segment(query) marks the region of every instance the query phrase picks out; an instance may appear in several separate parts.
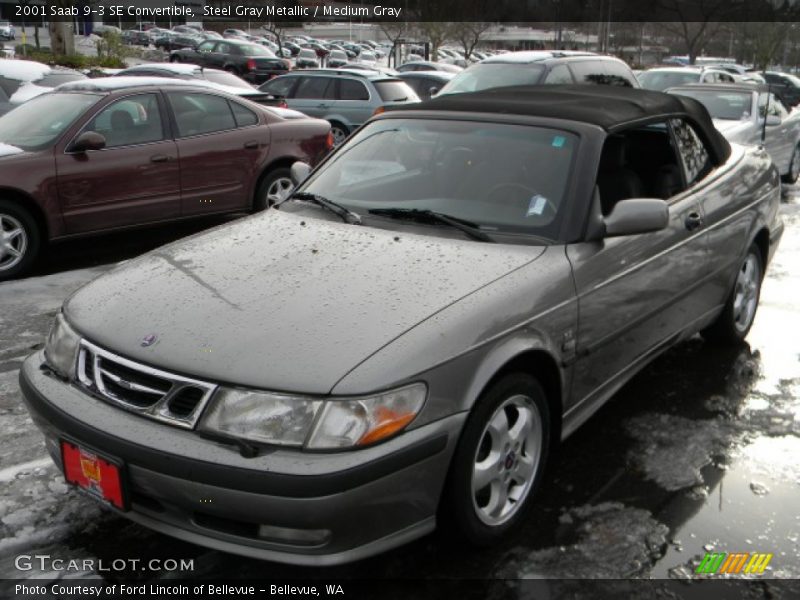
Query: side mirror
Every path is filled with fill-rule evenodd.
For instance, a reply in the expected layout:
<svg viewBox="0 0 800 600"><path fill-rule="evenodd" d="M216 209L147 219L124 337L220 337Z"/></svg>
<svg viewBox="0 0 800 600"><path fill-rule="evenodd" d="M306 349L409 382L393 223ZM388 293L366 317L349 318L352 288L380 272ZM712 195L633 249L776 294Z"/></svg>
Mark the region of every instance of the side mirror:
<svg viewBox="0 0 800 600"><path fill-rule="evenodd" d="M432 98L433 97L440 91L440 88L435 86L430 88L429 89L429 94Z"/></svg>
<svg viewBox="0 0 800 600"><path fill-rule="evenodd" d="M604 220L606 237L612 237L632 235L661 230L667 227L669 220L669 210L667 202L661 199L641 198L621 200L617 202L611 212Z"/></svg>
<svg viewBox="0 0 800 600"><path fill-rule="evenodd" d="M307 178L311 171L311 166L303 161L298 161L293 163L290 169L290 177L295 186L299 185Z"/></svg>
<svg viewBox="0 0 800 600"><path fill-rule="evenodd" d="M771 114L766 117L766 125L769 126L776 126L781 124L782 120L780 116L778 115Z"/></svg>
<svg viewBox="0 0 800 600"><path fill-rule="evenodd" d="M87 151L100 150L106 147L106 140L104 136L94 131L85 131L73 142L69 150L72 152L82 153Z"/></svg>

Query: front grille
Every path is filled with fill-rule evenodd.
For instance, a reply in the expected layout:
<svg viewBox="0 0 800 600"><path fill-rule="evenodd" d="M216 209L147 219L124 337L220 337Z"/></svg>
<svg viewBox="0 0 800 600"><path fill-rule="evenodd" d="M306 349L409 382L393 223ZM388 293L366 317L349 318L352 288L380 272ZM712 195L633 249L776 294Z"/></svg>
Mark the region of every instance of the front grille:
<svg viewBox="0 0 800 600"><path fill-rule="evenodd" d="M78 361L78 379L81 386L94 395L108 402L146 417L184 428L193 428L200 416L204 407L216 389L216 385L155 369L124 358L96 346L82 339Z"/></svg>

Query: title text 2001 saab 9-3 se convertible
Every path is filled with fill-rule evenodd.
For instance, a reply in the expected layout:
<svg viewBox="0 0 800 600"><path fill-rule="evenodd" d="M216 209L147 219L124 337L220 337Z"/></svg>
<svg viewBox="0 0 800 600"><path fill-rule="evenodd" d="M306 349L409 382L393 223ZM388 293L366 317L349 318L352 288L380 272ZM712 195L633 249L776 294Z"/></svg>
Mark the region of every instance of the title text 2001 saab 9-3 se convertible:
<svg viewBox="0 0 800 600"><path fill-rule="evenodd" d="M20 380L27 404L65 478L139 523L177 537L230 552L299 564L328 564L353 560L394 547L431 531L441 517L474 544L490 543L515 526L530 507L552 447L578 427L635 372L670 345L699 331L716 340L738 341L748 333L756 310L762 277L781 234L778 174L764 150L727 145L696 100L654 92L611 88L500 89L443 98L376 116L327 159L277 208L151 252L93 281L67 300L44 349L25 361ZM298 180L307 167L295 165Z"/></svg>

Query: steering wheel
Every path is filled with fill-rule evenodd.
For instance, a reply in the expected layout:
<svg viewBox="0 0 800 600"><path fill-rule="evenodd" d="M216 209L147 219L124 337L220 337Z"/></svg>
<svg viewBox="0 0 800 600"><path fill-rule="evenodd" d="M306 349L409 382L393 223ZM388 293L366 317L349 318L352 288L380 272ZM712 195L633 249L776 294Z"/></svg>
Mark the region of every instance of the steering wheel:
<svg viewBox="0 0 800 600"><path fill-rule="evenodd" d="M502 182L493 186L487 193L487 201L493 204L512 206L520 205L522 200L529 204L531 198L537 195L544 200L544 206L541 212L538 216L543 216L546 212L554 217L557 212L557 206L550 200L543 196L538 194L535 190L519 183L513 182ZM527 205L525 208L527 213Z"/></svg>

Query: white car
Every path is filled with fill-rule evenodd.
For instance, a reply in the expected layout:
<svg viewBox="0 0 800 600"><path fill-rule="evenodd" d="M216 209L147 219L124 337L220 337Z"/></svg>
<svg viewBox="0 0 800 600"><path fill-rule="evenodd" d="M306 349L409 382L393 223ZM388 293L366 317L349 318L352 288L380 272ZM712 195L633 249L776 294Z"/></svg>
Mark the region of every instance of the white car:
<svg viewBox="0 0 800 600"><path fill-rule="evenodd" d="M49 91L60 84L88 78L85 74L67 68L55 68L38 62L25 60L0 59L0 105L0 115L1 114L32 98Z"/></svg>
<svg viewBox="0 0 800 600"><path fill-rule="evenodd" d="M6 20L0 20L0 39L4 39L11 40L15 39L15 28L13 24Z"/></svg>
<svg viewBox="0 0 800 600"><path fill-rule="evenodd" d="M737 83L737 76L720 68L688 67L676 67L656 68L641 72L637 76L642 88L658 91L663 91L673 87L696 83Z"/></svg>
<svg viewBox="0 0 800 600"><path fill-rule="evenodd" d="M785 183L795 183L800 175L800 110L789 110L777 94L772 93L767 85L737 84L708 84L681 86L668 89L669 93L692 97L704 105L712 117L715 127L731 142L747 145L759 145L764 134L764 144Z"/></svg>

